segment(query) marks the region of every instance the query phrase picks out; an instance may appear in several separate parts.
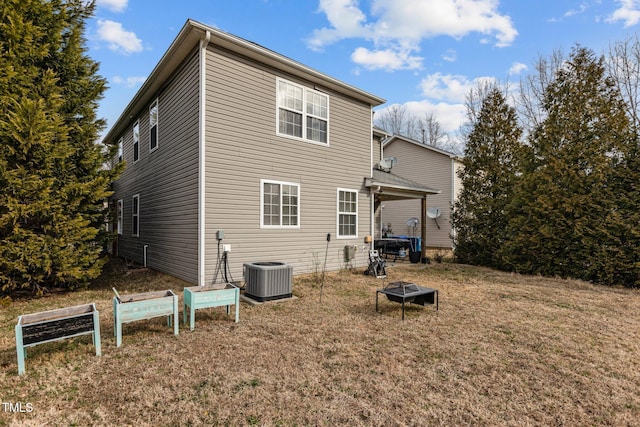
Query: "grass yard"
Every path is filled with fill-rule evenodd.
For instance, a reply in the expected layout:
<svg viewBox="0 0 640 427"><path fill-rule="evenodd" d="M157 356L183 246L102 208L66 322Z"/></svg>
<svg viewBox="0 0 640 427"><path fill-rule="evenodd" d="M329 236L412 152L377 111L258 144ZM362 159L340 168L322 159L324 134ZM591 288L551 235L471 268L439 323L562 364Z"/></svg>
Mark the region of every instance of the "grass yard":
<svg viewBox="0 0 640 427"><path fill-rule="evenodd" d="M583 282L519 276L480 268L445 263L428 265L399 264L389 268L389 281L406 280L439 290L440 311L430 306L409 306L403 323L400 305L380 296L380 313L375 312L375 291L383 282L362 274L362 270L327 274L321 305L319 284L313 275L294 279L294 300L253 306L241 302L240 321L237 325L221 306L197 312L194 332L182 326L176 338L163 317L123 326L123 347L116 348L113 334L112 285L122 294L171 288L182 297L184 282L158 273L112 274L86 291L2 305L0 315L0 401L32 406L32 412L14 413L0 407L0 425L107 425L156 426L173 425L358 426L433 425L640 425L640 291L593 286ZM102 356L97 358L89 336L29 348L25 375L17 376L14 328L18 315L95 301L101 314Z"/></svg>

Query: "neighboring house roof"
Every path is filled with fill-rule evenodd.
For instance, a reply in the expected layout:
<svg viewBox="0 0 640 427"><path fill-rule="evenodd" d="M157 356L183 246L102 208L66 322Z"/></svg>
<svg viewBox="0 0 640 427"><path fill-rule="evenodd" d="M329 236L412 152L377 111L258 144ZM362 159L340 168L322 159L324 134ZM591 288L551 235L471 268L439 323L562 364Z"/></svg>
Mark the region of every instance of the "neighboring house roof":
<svg viewBox="0 0 640 427"><path fill-rule="evenodd" d="M392 135L383 142L383 147L386 147L396 141L403 141L432 151L449 157L455 160L462 161L462 157L458 155L448 151L438 148L434 146L417 141L410 138L399 135Z"/></svg>
<svg viewBox="0 0 640 427"><path fill-rule="evenodd" d="M162 57L149 76L104 138L107 143L112 142L129 125L128 121L137 115L140 110L146 106L163 86L173 73L200 42L203 41L211 45L215 45L240 55L257 61L294 76L301 77L317 85L320 90L324 89L344 94L373 106L377 106L387 102L381 98L331 77L257 44L190 19L185 24L169 48Z"/></svg>
<svg viewBox="0 0 640 427"><path fill-rule="evenodd" d="M373 128L373 132L374 136L378 136L382 139L390 137L391 135L383 129L379 127L374 125Z"/></svg>
<svg viewBox="0 0 640 427"><path fill-rule="evenodd" d="M372 178L365 178L365 186L376 191L377 197L381 200L398 200L405 199L420 198L430 194L438 194L442 191L436 189L430 188L418 183L401 177L392 173L376 169L373 169Z"/></svg>

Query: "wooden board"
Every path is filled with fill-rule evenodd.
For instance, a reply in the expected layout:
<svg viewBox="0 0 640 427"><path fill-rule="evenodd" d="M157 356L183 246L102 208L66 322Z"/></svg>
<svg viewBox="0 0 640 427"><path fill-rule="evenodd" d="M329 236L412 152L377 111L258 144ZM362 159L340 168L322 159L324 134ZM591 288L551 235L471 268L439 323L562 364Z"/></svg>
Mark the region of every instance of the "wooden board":
<svg viewBox="0 0 640 427"><path fill-rule="evenodd" d="M70 337L86 333L93 333L94 329L93 313L66 318L61 318L30 325L23 325L22 330L23 346Z"/></svg>

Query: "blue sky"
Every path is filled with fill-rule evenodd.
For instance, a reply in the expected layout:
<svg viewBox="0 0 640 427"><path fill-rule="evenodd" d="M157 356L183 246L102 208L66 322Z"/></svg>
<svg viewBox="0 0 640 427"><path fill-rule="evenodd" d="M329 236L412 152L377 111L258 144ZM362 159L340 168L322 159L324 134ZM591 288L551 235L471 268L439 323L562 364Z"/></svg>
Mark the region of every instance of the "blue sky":
<svg viewBox="0 0 640 427"><path fill-rule="evenodd" d="M100 74L108 80L109 87L101 101L99 115L107 120L109 128L118 117L189 18L242 37L387 100L383 108L395 104L405 105L410 113L419 118L432 112L446 131L454 132L464 119L464 97L479 79L515 82L531 71L536 60L559 49L567 53L576 43L590 48L597 53L605 53L611 43L634 36L640 27L640 0L293 0L98 0L96 14L87 24L88 54L100 64Z"/></svg>

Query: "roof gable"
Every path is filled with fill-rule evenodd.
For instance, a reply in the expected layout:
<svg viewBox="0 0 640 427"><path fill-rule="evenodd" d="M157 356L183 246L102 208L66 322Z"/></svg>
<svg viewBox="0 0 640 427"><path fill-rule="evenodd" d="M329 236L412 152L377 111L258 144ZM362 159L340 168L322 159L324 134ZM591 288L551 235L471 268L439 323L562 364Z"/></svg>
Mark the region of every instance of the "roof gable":
<svg viewBox="0 0 640 427"><path fill-rule="evenodd" d="M129 120L138 114L152 99L191 52L198 47L201 41L226 49L237 54L267 65L275 69L304 79L316 85L321 89L329 90L341 93L366 103L373 107L383 104L385 100L327 75L250 41L190 19L184 25L179 33L146 80L108 132L104 139L107 143L112 142L128 125Z"/></svg>
<svg viewBox="0 0 640 427"><path fill-rule="evenodd" d="M436 147L431 145L427 144L399 135L393 135L384 141L383 146L385 148L396 142L403 143L411 144L416 146L430 151L439 154L443 155L455 160L460 160L460 156L445 150Z"/></svg>

